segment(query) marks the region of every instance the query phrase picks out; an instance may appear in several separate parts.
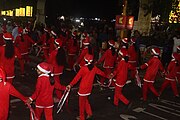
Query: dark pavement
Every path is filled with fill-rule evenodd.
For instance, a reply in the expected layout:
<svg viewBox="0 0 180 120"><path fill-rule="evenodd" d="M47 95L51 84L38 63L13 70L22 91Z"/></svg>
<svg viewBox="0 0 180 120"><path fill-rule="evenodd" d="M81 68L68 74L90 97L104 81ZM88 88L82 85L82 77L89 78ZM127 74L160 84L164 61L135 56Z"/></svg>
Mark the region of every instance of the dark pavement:
<svg viewBox="0 0 180 120"><path fill-rule="evenodd" d="M114 91L110 89L101 90L95 79L93 90L91 95L89 96L89 100L92 108L93 114L93 119L96 120L136 120L134 119L141 120L176 120L180 119L180 99L174 98L171 88L169 87L164 91L159 102L152 93L149 93L148 98L148 102L144 103L140 100L141 96L141 89L134 84L133 83L127 84L124 88L123 92L126 97L133 103L129 109L121 102L119 102L119 106L115 107L113 104L113 99ZM30 64L26 65L26 73L28 73L24 78L17 74L20 68L16 67L16 73L17 75L14 81L14 85L22 94L26 96L30 96L33 92L35 88L36 81L37 75L33 68L39 61L35 59L32 60L36 61ZM57 103L55 104L54 109L54 120L74 120L78 115L78 109L79 111L78 103L78 94L77 96L78 85L74 86L70 92L68 106L64 106L62 111L58 114L56 113L57 109ZM25 106L23 102L19 101L20 100L11 96L11 102L9 116L9 120L29 120L30 113L29 109ZM65 71L61 77L63 85L67 85L73 78L75 74L74 72ZM157 77L157 81L155 84L157 91L163 80L159 77ZM140 71L141 77L143 76L143 71ZM42 120L45 120L43 115ZM180 92L180 86L178 86L179 90Z"/></svg>

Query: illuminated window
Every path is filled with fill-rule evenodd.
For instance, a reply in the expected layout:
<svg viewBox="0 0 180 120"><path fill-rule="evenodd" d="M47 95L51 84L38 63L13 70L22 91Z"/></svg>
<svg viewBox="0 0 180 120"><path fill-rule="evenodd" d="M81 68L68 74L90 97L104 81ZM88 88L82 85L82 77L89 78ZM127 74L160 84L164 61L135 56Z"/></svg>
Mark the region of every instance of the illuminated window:
<svg viewBox="0 0 180 120"><path fill-rule="evenodd" d="M178 0L173 0L172 7L171 11L169 15L169 23L180 23L180 1Z"/></svg>

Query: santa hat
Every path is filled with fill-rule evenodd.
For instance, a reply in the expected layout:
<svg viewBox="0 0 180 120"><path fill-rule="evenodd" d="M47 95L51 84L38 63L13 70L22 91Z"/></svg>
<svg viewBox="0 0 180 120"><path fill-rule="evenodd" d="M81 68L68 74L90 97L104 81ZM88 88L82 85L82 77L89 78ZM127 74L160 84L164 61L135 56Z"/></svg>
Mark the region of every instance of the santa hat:
<svg viewBox="0 0 180 120"><path fill-rule="evenodd" d="M109 40L108 43L110 46L115 47L115 41L113 40Z"/></svg>
<svg viewBox="0 0 180 120"><path fill-rule="evenodd" d="M57 34L52 30L51 29L51 34L55 36L57 36Z"/></svg>
<svg viewBox="0 0 180 120"><path fill-rule="evenodd" d="M50 29L48 28L44 28L45 33L46 32L50 32Z"/></svg>
<svg viewBox="0 0 180 120"><path fill-rule="evenodd" d="M23 33L23 28L19 27L18 28L18 33L21 34Z"/></svg>
<svg viewBox="0 0 180 120"><path fill-rule="evenodd" d="M56 39L55 39L54 43L55 41L55 45L56 43L60 48L62 45L62 40L58 38Z"/></svg>
<svg viewBox="0 0 180 120"><path fill-rule="evenodd" d="M119 54L124 57L127 56L128 56L128 52L126 48L122 48L119 50Z"/></svg>
<svg viewBox="0 0 180 120"><path fill-rule="evenodd" d="M124 43L128 43L128 38L123 38L122 41Z"/></svg>
<svg viewBox="0 0 180 120"><path fill-rule="evenodd" d="M89 45L90 43L90 39L91 38L87 37L83 40L83 44L85 45Z"/></svg>
<svg viewBox="0 0 180 120"><path fill-rule="evenodd" d="M74 37L78 34L77 33L75 30L72 34L73 38Z"/></svg>
<svg viewBox="0 0 180 120"><path fill-rule="evenodd" d="M180 45L176 47L178 48L176 49L180 50Z"/></svg>
<svg viewBox="0 0 180 120"><path fill-rule="evenodd" d="M6 40L13 40L13 37L11 33L4 33L3 35L3 39Z"/></svg>
<svg viewBox="0 0 180 120"><path fill-rule="evenodd" d="M89 54L86 54L84 58L84 60L88 63L85 65L87 65L91 64L93 60L93 56Z"/></svg>
<svg viewBox="0 0 180 120"><path fill-rule="evenodd" d="M176 60L179 60L179 54L175 52L173 53L172 54L172 58Z"/></svg>
<svg viewBox="0 0 180 120"><path fill-rule="evenodd" d="M152 51L154 55L160 55L160 49L158 48L152 48Z"/></svg>
<svg viewBox="0 0 180 120"><path fill-rule="evenodd" d="M135 43L136 41L136 39L134 38L132 38L130 39L132 43Z"/></svg>
<svg viewBox="0 0 180 120"><path fill-rule="evenodd" d="M50 65L48 63L44 62L43 62L39 64L38 63L37 67L40 71L46 74L49 74L51 71Z"/></svg>

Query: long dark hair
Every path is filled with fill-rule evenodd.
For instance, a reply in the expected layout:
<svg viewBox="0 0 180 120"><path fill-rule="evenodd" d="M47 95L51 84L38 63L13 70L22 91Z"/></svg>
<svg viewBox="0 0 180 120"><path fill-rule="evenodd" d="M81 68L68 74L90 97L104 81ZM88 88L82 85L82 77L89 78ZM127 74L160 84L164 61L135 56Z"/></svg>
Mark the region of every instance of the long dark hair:
<svg viewBox="0 0 180 120"><path fill-rule="evenodd" d="M49 79L51 86L55 84L55 82L54 78L51 73L47 74L49 75Z"/></svg>
<svg viewBox="0 0 180 120"><path fill-rule="evenodd" d="M58 47L58 51L56 55L56 61L59 66L64 66L66 63L66 58L65 51L61 46L59 49Z"/></svg>
<svg viewBox="0 0 180 120"><path fill-rule="evenodd" d="M92 62L91 64L87 65L88 69L91 70L93 69L94 65ZM86 60L86 65L88 63Z"/></svg>
<svg viewBox="0 0 180 120"><path fill-rule="evenodd" d="M90 45L88 45L88 52L90 55L94 55L93 54L92 46Z"/></svg>
<svg viewBox="0 0 180 120"><path fill-rule="evenodd" d="M114 47L111 47L111 51L113 56L114 56L116 52Z"/></svg>
<svg viewBox="0 0 180 120"><path fill-rule="evenodd" d="M24 38L22 33L21 36L21 42L24 42Z"/></svg>
<svg viewBox="0 0 180 120"><path fill-rule="evenodd" d="M14 45L13 46L13 41L9 40L5 40L6 45L5 48L5 57L8 59L12 58L14 56L15 52Z"/></svg>

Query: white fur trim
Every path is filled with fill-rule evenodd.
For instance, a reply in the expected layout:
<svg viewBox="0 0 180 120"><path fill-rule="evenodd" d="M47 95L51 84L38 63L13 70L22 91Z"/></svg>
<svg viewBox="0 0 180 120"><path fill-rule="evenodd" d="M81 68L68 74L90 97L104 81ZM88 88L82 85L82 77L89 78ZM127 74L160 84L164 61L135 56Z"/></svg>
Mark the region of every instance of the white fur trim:
<svg viewBox="0 0 180 120"><path fill-rule="evenodd" d="M56 36L58 35L53 31L51 31L51 35L52 33L55 37Z"/></svg>
<svg viewBox="0 0 180 120"><path fill-rule="evenodd" d="M122 87L121 88L125 85L120 85L116 83L114 84L118 87Z"/></svg>
<svg viewBox="0 0 180 120"><path fill-rule="evenodd" d="M50 73L51 72L44 69L38 65L37 64L37 68L42 72L46 74Z"/></svg>
<svg viewBox="0 0 180 120"><path fill-rule="evenodd" d="M155 55L159 55L159 53L157 53L153 48L152 51Z"/></svg>
<svg viewBox="0 0 180 120"><path fill-rule="evenodd" d="M3 39L8 40L12 40L12 38L6 38L3 34Z"/></svg>
<svg viewBox="0 0 180 120"><path fill-rule="evenodd" d="M91 94L92 93L82 94L78 92L78 95L81 96L87 96Z"/></svg>
<svg viewBox="0 0 180 120"><path fill-rule="evenodd" d="M145 79L143 79L145 82L154 83L154 81L150 81Z"/></svg>
<svg viewBox="0 0 180 120"><path fill-rule="evenodd" d="M165 77L165 79L171 81L175 81L175 79L173 79Z"/></svg>
<svg viewBox="0 0 180 120"><path fill-rule="evenodd" d="M36 105L37 108L51 108L55 105L47 106L40 106Z"/></svg>

